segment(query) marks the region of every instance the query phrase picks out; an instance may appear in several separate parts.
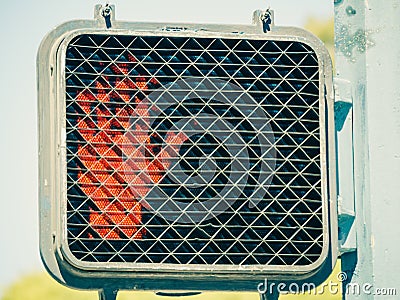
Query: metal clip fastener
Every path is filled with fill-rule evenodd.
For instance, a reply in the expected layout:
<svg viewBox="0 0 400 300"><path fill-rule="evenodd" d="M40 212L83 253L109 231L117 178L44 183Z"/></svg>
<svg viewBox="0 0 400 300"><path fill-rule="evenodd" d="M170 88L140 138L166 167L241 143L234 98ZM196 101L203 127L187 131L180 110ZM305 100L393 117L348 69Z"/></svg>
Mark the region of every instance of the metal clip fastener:
<svg viewBox="0 0 400 300"><path fill-rule="evenodd" d="M261 16L261 20L263 24L263 30L265 34L271 30L272 18L272 13L270 9L267 9Z"/></svg>

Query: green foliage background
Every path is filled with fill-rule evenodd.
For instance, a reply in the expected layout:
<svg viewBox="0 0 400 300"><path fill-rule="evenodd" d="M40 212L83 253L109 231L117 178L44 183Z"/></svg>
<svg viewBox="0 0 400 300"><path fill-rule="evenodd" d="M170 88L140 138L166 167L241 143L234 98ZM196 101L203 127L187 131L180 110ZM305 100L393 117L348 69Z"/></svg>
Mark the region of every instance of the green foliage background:
<svg viewBox="0 0 400 300"><path fill-rule="evenodd" d="M320 19L315 17L310 17L306 23L305 25L305 29L309 30L323 41L329 51L332 58L333 60L334 58L334 18L328 19L329 20L324 19Z"/></svg>
<svg viewBox="0 0 400 300"><path fill-rule="evenodd" d="M6 291L2 300L97 300L98 296L96 292L80 291L70 289L59 284L46 273L35 274L25 277L12 285ZM208 292L199 295L181 298L191 300L259 300L259 295L256 293L236 293L230 292L226 293L216 292ZM150 300L177 300L176 297L157 296L154 292L123 291L118 294L118 300L131 300L135 299ZM310 294L302 295L284 295L279 298L281 300L304 300L309 299L322 300L341 300L340 294L334 295L327 293L320 295L315 295L312 291ZM337 280L337 275L340 271L340 261L328 280L339 284Z"/></svg>
<svg viewBox="0 0 400 300"><path fill-rule="evenodd" d="M47 299L52 300L96 300L98 297L96 292L78 291L67 288L57 283L45 273L33 274L22 278L7 288L1 300L43 300ZM304 27L319 37L325 43L333 58L334 42L334 23L333 19L325 20L321 20L317 18L310 18ZM259 300L258 293L229 293L209 292L199 295L190 297L189 300ZM119 292L118 300L140 299L149 300L175 300L177 298L156 296L153 292ZM337 300L341 299L340 295L331 295L328 293L314 296L312 292L311 295L284 295L279 298L283 300L301 300L312 299ZM340 262L338 264L328 280L337 281L337 275L340 271Z"/></svg>

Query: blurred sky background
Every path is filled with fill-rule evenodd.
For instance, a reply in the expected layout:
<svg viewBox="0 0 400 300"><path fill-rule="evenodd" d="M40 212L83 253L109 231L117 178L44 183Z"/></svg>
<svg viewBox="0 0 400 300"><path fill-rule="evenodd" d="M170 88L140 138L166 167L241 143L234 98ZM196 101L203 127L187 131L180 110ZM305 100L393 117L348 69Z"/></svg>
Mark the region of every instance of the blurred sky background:
<svg viewBox="0 0 400 300"><path fill-rule="evenodd" d="M46 33L60 23L74 19L89 19L93 17L93 6L100 1L85 0L53 1L47 0L25 1L2 1L2 15L0 19L1 40L0 49L0 66L1 102L0 115L1 141L0 153L2 170L0 177L1 198L0 215L0 299L5 287L23 275L43 270L39 254L38 237L37 130L36 63L36 53L40 42ZM148 1L116 0L110 2L116 5L116 18L131 21L157 21L215 23L251 23L252 12L257 9L264 9L270 7L275 10L275 20L277 25L290 25L302 27L311 16L327 20L333 13L333 0L204 0L200 1L184 0L154 0Z"/></svg>

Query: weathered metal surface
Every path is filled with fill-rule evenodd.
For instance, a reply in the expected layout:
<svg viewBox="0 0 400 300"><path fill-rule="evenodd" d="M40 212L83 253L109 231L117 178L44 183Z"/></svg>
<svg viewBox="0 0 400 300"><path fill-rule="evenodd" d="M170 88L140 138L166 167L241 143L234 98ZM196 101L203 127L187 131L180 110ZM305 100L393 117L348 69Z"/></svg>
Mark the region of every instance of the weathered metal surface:
<svg viewBox="0 0 400 300"><path fill-rule="evenodd" d="M357 237L357 251L342 255L342 270L347 273L348 279L344 284L344 293L348 284L361 286L361 293L348 292L343 298L348 299L394 299L395 296L382 297L373 294L376 288L399 288L400 282L397 272L400 268L399 247L399 238L398 213L400 209L400 197L398 191L400 172L400 90L397 85L400 74L400 22L398 17L400 13L400 3L396 0L383 1L379 0L360 1L354 0L337 0L335 4L336 50L336 78L350 81L353 91L353 116L355 192L355 226ZM363 291L364 285L371 285L370 291Z"/></svg>

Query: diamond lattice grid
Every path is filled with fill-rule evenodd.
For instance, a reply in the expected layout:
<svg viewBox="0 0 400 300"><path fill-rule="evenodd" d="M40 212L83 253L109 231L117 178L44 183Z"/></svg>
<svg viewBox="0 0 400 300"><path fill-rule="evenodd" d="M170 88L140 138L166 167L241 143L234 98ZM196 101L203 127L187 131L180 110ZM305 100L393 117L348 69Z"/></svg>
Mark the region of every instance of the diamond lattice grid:
<svg viewBox="0 0 400 300"><path fill-rule="evenodd" d="M117 36L88 34L77 37L69 44L66 55L67 215L68 247L78 260L91 262L156 263L218 265L310 265L320 257L323 246L319 104L319 68L316 55L311 48L299 42L206 38ZM257 131L254 125L262 119L257 111L262 113L266 126ZM262 183L265 165L274 170ZM265 153L262 142L272 138L270 150ZM253 102L240 102L238 94L247 95ZM219 94L219 98L204 97L203 93ZM210 199L217 199L213 207L206 206ZM263 196L252 206L255 195ZM235 86L234 97L229 96Z"/></svg>

